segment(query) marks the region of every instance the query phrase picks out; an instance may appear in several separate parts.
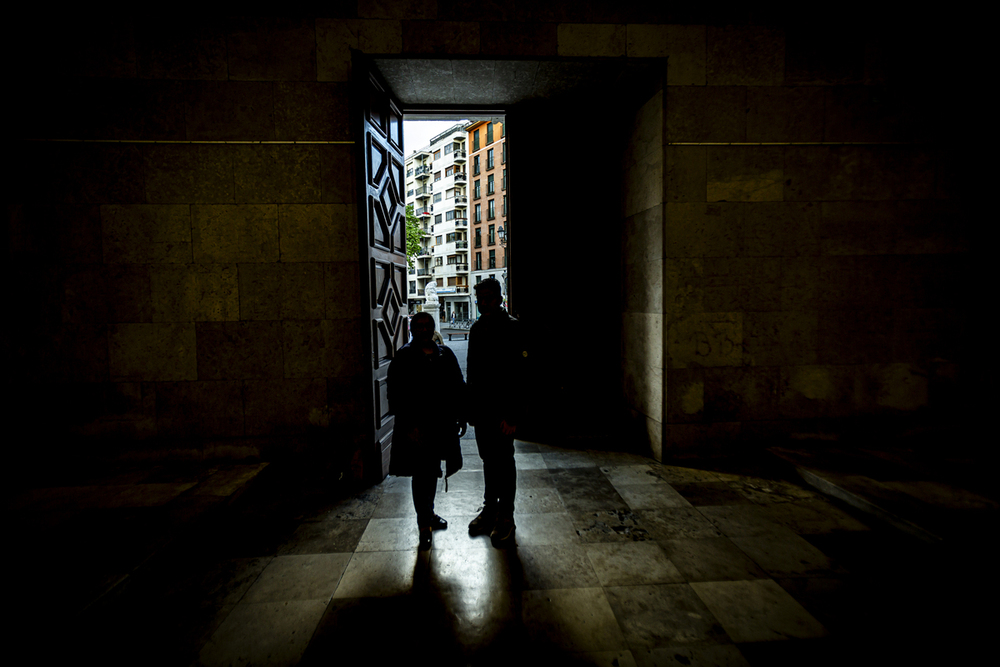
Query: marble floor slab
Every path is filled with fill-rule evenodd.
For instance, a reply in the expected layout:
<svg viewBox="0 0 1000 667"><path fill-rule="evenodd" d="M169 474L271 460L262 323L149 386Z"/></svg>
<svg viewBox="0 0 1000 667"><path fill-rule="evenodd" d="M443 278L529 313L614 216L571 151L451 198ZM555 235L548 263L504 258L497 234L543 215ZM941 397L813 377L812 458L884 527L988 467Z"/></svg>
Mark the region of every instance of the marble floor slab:
<svg viewBox="0 0 1000 667"><path fill-rule="evenodd" d="M199 656L199 664L209 667L239 664L263 664L279 666L298 664L311 638L312 632L304 632L302 628L315 628L326 611L326 600L301 600L237 605L229 614L202 649Z"/></svg>
<svg viewBox="0 0 1000 667"><path fill-rule="evenodd" d="M690 586L685 584L674 584L626 586L604 588L608 600L621 626L630 647L658 647L696 642L724 642L728 640L723 629L705 604Z"/></svg>
<svg viewBox="0 0 1000 667"><path fill-rule="evenodd" d="M240 602L241 604L250 603L277 602L291 600L321 600L325 602L330 600L353 554L349 553L333 553L327 554L292 555L275 557L267 566Z"/></svg>
<svg viewBox="0 0 1000 667"><path fill-rule="evenodd" d="M660 545L655 542L644 542L587 544L584 548L597 576L601 586L620 586L669 583L678 583L686 581Z"/></svg>
<svg viewBox="0 0 1000 667"><path fill-rule="evenodd" d="M413 588L414 572L417 561L416 549L408 551L356 552L349 563L333 597L340 598L363 597L382 597L406 594Z"/></svg>
<svg viewBox="0 0 1000 667"><path fill-rule="evenodd" d="M774 581L767 579L721 582L694 582L691 586L735 642L757 642L787 639L802 639L822 637L827 634L826 629L793 598Z"/></svg>
<svg viewBox="0 0 1000 667"><path fill-rule="evenodd" d="M625 638L602 588L576 588L574 589L532 590L523 592L523 617L529 636L538 642L543 642L565 650L584 652L609 651L627 648Z"/></svg>

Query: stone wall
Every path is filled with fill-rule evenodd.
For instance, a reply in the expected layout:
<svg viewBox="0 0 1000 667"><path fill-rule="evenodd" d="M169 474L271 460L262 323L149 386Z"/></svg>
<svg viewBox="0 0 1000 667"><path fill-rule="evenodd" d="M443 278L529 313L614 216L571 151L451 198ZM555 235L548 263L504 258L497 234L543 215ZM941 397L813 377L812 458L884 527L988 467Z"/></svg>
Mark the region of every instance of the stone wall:
<svg viewBox="0 0 1000 667"><path fill-rule="evenodd" d="M52 20L43 38L21 33L15 95L14 145L8 249L14 301L6 343L16 412L42 429L55 425L108 442L116 435L138 450L178 441L195 452L262 452L264 442L286 443L309 432L310 413L329 405L332 422L356 444L365 440L364 395L369 385L359 355L361 336L353 146L349 121L351 48L374 54L645 59L666 59L666 82L640 106L623 161L624 299L622 360L627 403L643 419L656 455L728 438L793 430L816 420L913 413L934 407L936 388L962 376L966 305L961 299L970 244L954 190L961 161L937 135L957 128L921 90L927 80L955 83L950 60L919 58L922 35L898 41L907 28L793 26L747 14L716 17L604 1L387 1L333 3L331 18L73 22Z"/></svg>

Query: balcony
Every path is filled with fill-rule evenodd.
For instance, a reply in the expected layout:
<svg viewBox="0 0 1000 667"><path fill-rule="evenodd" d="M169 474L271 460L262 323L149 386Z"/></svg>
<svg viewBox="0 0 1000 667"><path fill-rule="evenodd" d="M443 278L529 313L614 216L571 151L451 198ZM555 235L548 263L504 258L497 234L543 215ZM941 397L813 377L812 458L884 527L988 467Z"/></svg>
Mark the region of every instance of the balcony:
<svg viewBox="0 0 1000 667"><path fill-rule="evenodd" d="M433 271L432 269L417 269L417 275L420 276L427 276L432 275Z"/></svg>
<svg viewBox="0 0 1000 667"><path fill-rule="evenodd" d="M423 180L428 179L431 175L431 168L427 166L416 167L414 174L415 178Z"/></svg>
<svg viewBox="0 0 1000 667"><path fill-rule="evenodd" d="M468 205L468 197L463 195L464 196L455 196L454 201L456 207L466 208Z"/></svg>
<svg viewBox="0 0 1000 667"><path fill-rule="evenodd" d="M421 198L425 199L431 197L433 188L432 186L424 186L415 190L415 197L419 199Z"/></svg>
<svg viewBox="0 0 1000 667"><path fill-rule="evenodd" d="M465 183L467 180L467 176L465 172L454 172L454 179L455 183Z"/></svg>
<svg viewBox="0 0 1000 667"><path fill-rule="evenodd" d="M456 163L465 162L467 161L467 155L466 151L462 150L456 150L452 152L453 159Z"/></svg>
<svg viewBox="0 0 1000 667"><path fill-rule="evenodd" d="M468 241L456 241L455 244L456 249L467 249L468 247Z"/></svg>
<svg viewBox="0 0 1000 667"><path fill-rule="evenodd" d="M455 218L454 221L456 227L467 227L468 225L468 219L464 218Z"/></svg>
<svg viewBox="0 0 1000 667"><path fill-rule="evenodd" d="M431 216L431 209L424 207L415 211L415 215L420 216Z"/></svg>

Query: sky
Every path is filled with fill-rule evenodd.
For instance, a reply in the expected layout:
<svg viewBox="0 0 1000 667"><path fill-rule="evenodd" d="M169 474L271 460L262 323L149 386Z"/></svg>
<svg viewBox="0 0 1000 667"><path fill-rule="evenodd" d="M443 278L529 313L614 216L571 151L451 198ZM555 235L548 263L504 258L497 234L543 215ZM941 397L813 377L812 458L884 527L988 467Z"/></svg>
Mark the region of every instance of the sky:
<svg viewBox="0 0 1000 667"><path fill-rule="evenodd" d="M430 121L419 120L409 121L404 119L404 143L405 153L404 158L409 156L415 150L427 146L431 138L457 124L465 121L453 119L448 120Z"/></svg>

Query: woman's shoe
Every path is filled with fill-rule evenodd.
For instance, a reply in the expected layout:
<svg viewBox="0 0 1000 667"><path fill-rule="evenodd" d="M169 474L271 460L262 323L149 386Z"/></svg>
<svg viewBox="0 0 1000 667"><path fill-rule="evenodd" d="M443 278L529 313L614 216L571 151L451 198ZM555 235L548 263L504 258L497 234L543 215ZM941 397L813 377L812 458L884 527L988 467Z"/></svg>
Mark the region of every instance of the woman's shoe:
<svg viewBox="0 0 1000 667"><path fill-rule="evenodd" d="M427 527L428 528L420 528L419 533L419 542L418 549L422 551L430 550L431 544L431 528Z"/></svg>
<svg viewBox="0 0 1000 667"><path fill-rule="evenodd" d="M432 519L429 526L430 530L442 530L447 528L448 524L446 520L435 514Z"/></svg>
<svg viewBox="0 0 1000 667"><path fill-rule="evenodd" d="M485 508L479 515L472 520L469 525L469 532L470 536L482 535L491 533L496 523L496 510L492 508Z"/></svg>

